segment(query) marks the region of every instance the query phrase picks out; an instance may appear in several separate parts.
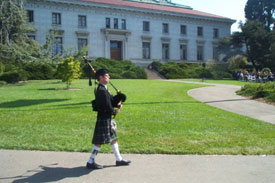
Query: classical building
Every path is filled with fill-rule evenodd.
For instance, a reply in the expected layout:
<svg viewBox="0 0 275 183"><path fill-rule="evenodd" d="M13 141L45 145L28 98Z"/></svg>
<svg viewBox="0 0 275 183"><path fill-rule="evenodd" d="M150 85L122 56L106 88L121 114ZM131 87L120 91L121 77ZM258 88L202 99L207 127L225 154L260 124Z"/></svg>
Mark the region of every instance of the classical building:
<svg viewBox="0 0 275 183"><path fill-rule="evenodd" d="M46 35L50 32L55 32L55 37L53 49L53 54L59 54L66 50L78 49L87 45L89 46L88 54L90 58L103 57L121 60L130 60L137 64L144 65L151 63L152 60L158 60L164 62L170 60L181 62L201 62L218 57L216 50L218 39L222 37L229 37L231 30L231 26L235 21L231 19L224 17L194 10L190 7L173 3L169 0L28 0L24 6L27 11L27 16L28 20L37 30L29 35L30 39L35 39L38 43L43 44L46 42Z"/></svg>

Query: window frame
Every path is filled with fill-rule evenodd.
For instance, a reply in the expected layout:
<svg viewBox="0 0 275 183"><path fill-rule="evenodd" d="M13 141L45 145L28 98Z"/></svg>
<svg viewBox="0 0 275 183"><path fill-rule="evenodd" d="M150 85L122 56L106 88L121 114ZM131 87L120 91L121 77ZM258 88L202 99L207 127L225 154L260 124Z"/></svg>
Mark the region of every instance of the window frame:
<svg viewBox="0 0 275 183"><path fill-rule="evenodd" d="M151 59L151 42L146 41L142 41L142 58L145 59ZM148 47L144 46L147 44ZM148 49L148 54L147 52Z"/></svg>
<svg viewBox="0 0 275 183"><path fill-rule="evenodd" d="M78 27L87 27L87 16L85 15L78 15Z"/></svg>
<svg viewBox="0 0 275 183"><path fill-rule="evenodd" d="M167 23L162 23L162 32L165 34L169 34L169 24Z"/></svg>
<svg viewBox="0 0 275 183"><path fill-rule="evenodd" d="M150 32L150 22L148 21L143 21L143 31L146 32Z"/></svg>
<svg viewBox="0 0 275 183"><path fill-rule="evenodd" d="M55 25L61 25L62 24L61 17L61 13L53 12L52 15L52 24Z"/></svg>
<svg viewBox="0 0 275 183"><path fill-rule="evenodd" d="M203 37L203 27L202 26L198 26L197 29L197 36L202 37Z"/></svg>

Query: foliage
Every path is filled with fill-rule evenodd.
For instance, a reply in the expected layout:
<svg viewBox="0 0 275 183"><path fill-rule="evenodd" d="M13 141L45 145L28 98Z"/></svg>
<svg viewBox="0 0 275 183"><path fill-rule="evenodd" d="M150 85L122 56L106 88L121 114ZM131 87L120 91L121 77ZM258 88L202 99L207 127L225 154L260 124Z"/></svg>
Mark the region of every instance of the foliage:
<svg viewBox="0 0 275 183"><path fill-rule="evenodd" d="M245 17L249 20L257 20L261 22L263 26L267 28L267 29L271 29L272 26L275 27L275 0L248 0L245 7Z"/></svg>
<svg viewBox="0 0 275 183"><path fill-rule="evenodd" d="M242 90L237 91L237 94L246 96L250 96L254 98L255 99L259 98L263 98L268 101L271 102L275 102L275 83L273 82L268 82L270 83L259 84L249 85L245 85L245 86L240 89Z"/></svg>
<svg viewBox="0 0 275 183"><path fill-rule="evenodd" d="M72 57L66 57L64 61L60 62L57 67L57 73L59 77L61 77L63 83L64 81L67 85L68 90L70 87L72 82L76 79L80 78L81 73L80 70L80 62L78 60L74 60L74 58Z"/></svg>
<svg viewBox="0 0 275 183"><path fill-rule="evenodd" d="M109 70L109 74L111 78L116 79L147 79L147 75L143 68L140 67L135 65L130 61L128 60L120 61L109 59L104 58L100 57L101 58L98 58L94 61L91 62L92 65L95 69L96 70L103 68ZM89 72L88 74L89 68L85 65L84 65L82 70L86 73L85 74L84 76L89 76Z"/></svg>
<svg viewBox="0 0 275 183"><path fill-rule="evenodd" d="M235 56L230 59L230 63L229 64L228 69L232 71L236 71L235 72L241 69L244 69L248 64L247 58L243 56L238 55L236 56Z"/></svg>
<svg viewBox="0 0 275 183"><path fill-rule="evenodd" d="M18 73L20 72L14 71L9 71L11 72L6 72L0 75L0 80L3 81L7 82L8 83L15 83L19 81L24 80L24 77L20 74ZM26 77L25 78L26 80Z"/></svg>
<svg viewBox="0 0 275 183"><path fill-rule="evenodd" d="M23 69L26 73L27 71L28 79L29 80L41 80L54 79L56 76L56 69L55 65L53 65L48 63L30 62L32 63L27 63L23 65Z"/></svg>
<svg viewBox="0 0 275 183"><path fill-rule="evenodd" d="M127 95L127 100L123 106L122 111L116 118L121 153L174 154L204 154L211 155L224 154L275 155L275 126L271 124L215 108L195 100L186 94L190 90L201 86L199 85L151 80L115 80L111 81ZM56 80L49 81L28 81L21 85L12 85L2 86L0 90L0 141L0 149L14 149L58 151L68 151L91 152L91 140L95 125L97 113L93 112L90 103L94 96L91 88L86 84L86 80L77 80L73 85L83 90L54 90L63 86L63 83ZM101 152L110 153L111 149L107 145L102 147ZM116 92L111 89L112 94Z"/></svg>
<svg viewBox="0 0 275 183"><path fill-rule="evenodd" d="M231 78L231 74L229 73L227 67L229 66L226 64L218 64L215 62L209 62L207 63L205 68L203 68L202 64L194 63L178 63L170 61L164 64L162 64L159 62L154 62L152 63L152 67L157 69L159 73L168 79L172 79L193 78L210 78L214 79Z"/></svg>

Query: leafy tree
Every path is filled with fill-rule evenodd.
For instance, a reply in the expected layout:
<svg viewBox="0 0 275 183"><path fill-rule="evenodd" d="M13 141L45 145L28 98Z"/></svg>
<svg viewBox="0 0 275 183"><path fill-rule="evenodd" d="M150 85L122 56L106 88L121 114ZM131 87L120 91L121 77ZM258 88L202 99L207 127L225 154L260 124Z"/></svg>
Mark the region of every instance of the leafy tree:
<svg viewBox="0 0 275 183"><path fill-rule="evenodd" d="M74 60L74 58L72 57L67 57L66 59L58 64L57 69L58 77L59 75L62 79L62 82L65 82L67 85L67 89L69 89L71 85L72 82L76 79L80 78L81 74L80 69L80 62L78 60Z"/></svg>
<svg viewBox="0 0 275 183"><path fill-rule="evenodd" d="M275 28L275 0L248 0L245 7L245 16L247 19L248 20L257 20L261 22L263 26L270 30L271 27Z"/></svg>
<svg viewBox="0 0 275 183"><path fill-rule="evenodd" d="M228 69L232 71L237 71L242 68L245 68L247 66L248 62L246 57L238 55L239 56L236 56L232 57L229 64Z"/></svg>

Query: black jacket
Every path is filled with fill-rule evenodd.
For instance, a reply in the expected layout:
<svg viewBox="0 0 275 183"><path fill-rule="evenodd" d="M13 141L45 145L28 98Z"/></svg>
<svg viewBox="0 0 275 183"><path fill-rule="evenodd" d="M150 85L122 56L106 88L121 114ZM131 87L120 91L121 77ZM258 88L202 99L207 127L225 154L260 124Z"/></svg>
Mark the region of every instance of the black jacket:
<svg viewBox="0 0 275 183"><path fill-rule="evenodd" d="M103 118L111 118L112 115L115 115L116 111L113 107L112 105L113 101L113 97L109 92L104 86L105 85L99 84L96 93L96 103L98 111L98 117Z"/></svg>

